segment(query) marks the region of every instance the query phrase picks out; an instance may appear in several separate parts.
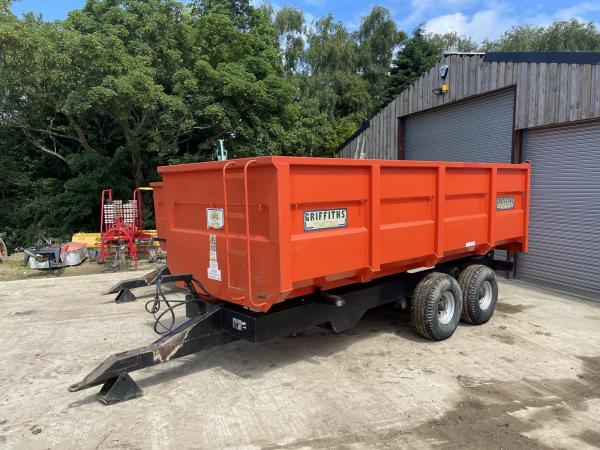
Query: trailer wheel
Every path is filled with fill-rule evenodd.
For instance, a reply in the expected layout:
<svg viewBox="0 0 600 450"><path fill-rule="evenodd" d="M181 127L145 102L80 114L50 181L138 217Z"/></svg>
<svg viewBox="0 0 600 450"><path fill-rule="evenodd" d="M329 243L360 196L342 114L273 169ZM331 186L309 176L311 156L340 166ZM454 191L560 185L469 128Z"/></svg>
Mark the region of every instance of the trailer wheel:
<svg viewBox="0 0 600 450"><path fill-rule="evenodd" d="M459 282L463 295L462 321L477 325L485 323L490 320L494 313L498 295L498 285L494 271L490 268L483 265L470 265L459 275Z"/></svg>
<svg viewBox="0 0 600 450"><path fill-rule="evenodd" d="M460 320L462 308L462 294L458 282L448 274L433 272L424 277L415 288L411 304L411 319L415 328L420 335L428 339L439 341L449 338L455 331Z"/></svg>

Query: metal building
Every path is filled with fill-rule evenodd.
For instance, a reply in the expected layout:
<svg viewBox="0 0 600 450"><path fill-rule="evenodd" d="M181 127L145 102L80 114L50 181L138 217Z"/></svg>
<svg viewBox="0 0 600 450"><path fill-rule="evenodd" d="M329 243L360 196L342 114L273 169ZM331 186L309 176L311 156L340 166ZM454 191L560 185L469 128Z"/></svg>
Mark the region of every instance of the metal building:
<svg viewBox="0 0 600 450"><path fill-rule="evenodd" d="M338 157L361 158L507 162L531 161L533 167L531 184L530 251L515 260L515 277L600 301L600 276L596 274L598 265L595 256L600 254L600 53L562 53L449 53L356 132L338 150Z"/></svg>

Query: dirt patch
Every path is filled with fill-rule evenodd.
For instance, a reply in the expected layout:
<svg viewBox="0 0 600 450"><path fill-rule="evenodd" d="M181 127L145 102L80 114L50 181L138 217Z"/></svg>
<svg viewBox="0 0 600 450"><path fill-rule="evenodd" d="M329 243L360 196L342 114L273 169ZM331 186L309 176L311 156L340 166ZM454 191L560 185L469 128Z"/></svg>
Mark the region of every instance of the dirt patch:
<svg viewBox="0 0 600 450"><path fill-rule="evenodd" d="M592 320L600 321L600 316L584 316L584 318Z"/></svg>
<svg viewBox="0 0 600 450"><path fill-rule="evenodd" d="M515 314L523 312L528 309L532 308L532 305L517 304L503 303L497 303L496 307L496 311L503 313L510 314Z"/></svg>
<svg viewBox="0 0 600 450"><path fill-rule="evenodd" d="M580 440L589 445L596 447L600 447L600 432L596 431L597 430L588 429L579 434L578 436Z"/></svg>
<svg viewBox="0 0 600 450"><path fill-rule="evenodd" d="M292 449L311 448L316 449L365 447L376 448L391 448L413 447L415 443L425 444L434 448L452 449L475 448L489 449L524 448L545 449L550 447L536 439L525 435L541 427L545 422L563 420L571 416L573 411L583 411L587 409L586 401L600 398L600 356L592 358L579 357L583 364L583 370L579 377L541 380L525 379L513 381L479 378L460 374L456 379L463 392L462 398L457 402L454 408L442 416L428 421L411 430L398 428L354 430L348 433L334 436L300 440L278 444L268 444L260 443L262 448L274 449ZM574 437L583 443L597 447L600 442L600 432L589 428ZM530 412L524 417L520 412Z"/></svg>
<svg viewBox="0 0 600 450"><path fill-rule="evenodd" d="M503 343L510 345L514 345L515 343L515 339L513 336L505 334L492 334L492 337L498 340Z"/></svg>
<svg viewBox="0 0 600 450"><path fill-rule="evenodd" d="M576 378L508 381L489 379L482 379L469 376L458 376L457 380L464 392L463 398L457 402L455 407L441 417L430 421L412 430L416 435L420 435L435 448L548 448L545 444L524 435L538 428L545 422L551 420L561 420L570 415L572 411L581 411L587 409L585 401L600 398L600 357L578 357L583 363L583 372ZM576 437L586 444L597 445L600 434L594 430L589 430ZM525 419L514 413L530 409L536 412Z"/></svg>

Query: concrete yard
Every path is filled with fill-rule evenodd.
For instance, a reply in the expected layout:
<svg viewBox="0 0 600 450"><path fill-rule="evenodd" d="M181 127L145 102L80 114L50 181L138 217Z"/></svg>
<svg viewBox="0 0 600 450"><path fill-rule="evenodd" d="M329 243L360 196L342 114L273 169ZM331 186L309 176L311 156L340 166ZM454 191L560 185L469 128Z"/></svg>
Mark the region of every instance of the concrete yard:
<svg viewBox="0 0 600 450"><path fill-rule="evenodd" d="M152 331L152 317L144 311L144 301L118 305L100 293L118 280L133 277L129 273L1 282L0 295L3 356L0 366L0 448L268 448L594 448L600 446L600 304L567 297L517 282L500 282L500 301L495 316L486 326L460 326L452 339L437 344L420 338L410 327L407 313L385 307L369 312L355 329L337 335L319 328L259 345L240 341L132 374L144 391L143 398L107 407L96 402L97 388L70 394L66 387L80 380L109 354L142 346L157 338Z"/></svg>

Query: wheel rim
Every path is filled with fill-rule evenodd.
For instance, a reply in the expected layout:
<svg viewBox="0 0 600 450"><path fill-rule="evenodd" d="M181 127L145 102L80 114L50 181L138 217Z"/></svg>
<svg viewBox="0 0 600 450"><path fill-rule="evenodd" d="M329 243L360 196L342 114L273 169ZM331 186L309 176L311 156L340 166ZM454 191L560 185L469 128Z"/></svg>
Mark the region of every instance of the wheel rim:
<svg viewBox="0 0 600 450"><path fill-rule="evenodd" d="M448 324L453 318L456 306L456 301L454 296L452 292L448 291L443 293L438 303L438 319L441 324Z"/></svg>
<svg viewBox="0 0 600 450"><path fill-rule="evenodd" d="M493 290L490 281L484 281L480 289L479 298L479 305L481 310L485 310L489 308L492 302L493 294Z"/></svg>

